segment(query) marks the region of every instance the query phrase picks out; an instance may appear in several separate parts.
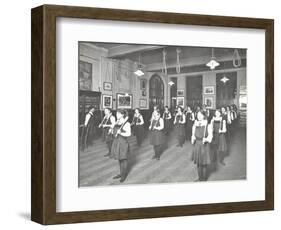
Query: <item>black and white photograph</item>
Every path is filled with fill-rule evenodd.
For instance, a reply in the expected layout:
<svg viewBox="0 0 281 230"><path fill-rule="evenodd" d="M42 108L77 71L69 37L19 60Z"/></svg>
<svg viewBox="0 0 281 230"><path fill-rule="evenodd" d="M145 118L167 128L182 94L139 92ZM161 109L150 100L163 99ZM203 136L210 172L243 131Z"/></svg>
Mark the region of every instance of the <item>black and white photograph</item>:
<svg viewBox="0 0 281 230"><path fill-rule="evenodd" d="M112 95L103 95L102 102L103 100L103 107L102 105L103 109L108 108L112 108Z"/></svg>
<svg viewBox="0 0 281 230"><path fill-rule="evenodd" d="M177 107L184 107L184 97L179 97L178 95L177 100Z"/></svg>
<svg viewBox="0 0 281 230"><path fill-rule="evenodd" d="M177 90L177 96L184 96L184 90Z"/></svg>
<svg viewBox="0 0 281 230"><path fill-rule="evenodd" d="M247 50L239 48L182 46L106 43L91 41L80 41L79 45L79 73L76 78L79 83L79 183L79 187L172 183L193 183L214 181L247 180L247 175L246 129L247 125ZM86 103L84 94L90 98Z"/></svg>
<svg viewBox="0 0 281 230"><path fill-rule="evenodd" d="M106 90L111 91L112 89L112 83L108 82L104 82L103 86L104 90Z"/></svg>
<svg viewBox="0 0 281 230"><path fill-rule="evenodd" d="M205 97L204 100L204 105L207 107L205 108L212 109L213 109L214 103L213 97Z"/></svg>
<svg viewBox="0 0 281 230"><path fill-rule="evenodd" d="M132 95L130 95L126 93L127 94L122 94L118 93L117 96L117 109L132 109Z"/></svg>
<svg viewBox="0 0 281 230"><path fill-rule="evenodd" d="M204 88L204 94L214 94L214 86L207 86L205 87Z"/></svg>

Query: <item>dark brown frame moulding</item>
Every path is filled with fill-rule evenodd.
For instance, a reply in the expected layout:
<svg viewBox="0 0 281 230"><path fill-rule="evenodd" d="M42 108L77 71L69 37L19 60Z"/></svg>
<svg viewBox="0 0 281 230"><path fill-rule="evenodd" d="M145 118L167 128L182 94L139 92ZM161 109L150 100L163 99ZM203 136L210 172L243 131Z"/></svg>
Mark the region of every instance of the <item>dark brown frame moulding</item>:
<svg viewBox="0 0 281 230"><path fill-rule="evenodd" d="M44 5L32 9L31 14L32 32L31 47L32 57L32 120L31 189L31 220L43 224L56 224L86 222L149 218L169 217L223 213L274 210L274 71L274 20L270 19L249 18L187 14L160 12L139 11L112 9L83 7L50 5ZM256 201L187 205L154 207L90 211L62 212L56 212L56 21L56 17L61 17L139 22L174 24L179 24L200 26L233 27L265 30L265 87L266 91L265 108L265 141L266 145L265 154L265 200Z"/></svg>

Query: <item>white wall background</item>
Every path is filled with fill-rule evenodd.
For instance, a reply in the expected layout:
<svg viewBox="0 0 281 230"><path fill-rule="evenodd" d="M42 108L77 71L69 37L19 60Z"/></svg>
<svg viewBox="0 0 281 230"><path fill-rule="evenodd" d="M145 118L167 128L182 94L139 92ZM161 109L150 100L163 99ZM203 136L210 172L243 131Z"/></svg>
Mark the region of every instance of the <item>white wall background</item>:
<svg viewBox="0 0 281 230"><path fill-rule="evenodd" d="M180 228L197 229L209 228L224 229L252 229L262 227L275 230L280 221L281 207L280 193L281 189L280 175L281 159L279 153L281 149L280 138L280 132L281 124L278 118L281 114L281 107L280 103L281 91L277 87L281 85L280 76L281 72L280 63L281 18L279 2L274 0L252 1L237 0L233 1L217 0L207 0L203 1L193 0L143 0L139 1L121 0L82 0L76 1L58 0L54 1L48 0L41 1L37 0L30 1L11 0L2 2L0 9L1 40L0 45L0 80L0 99L1 103L0 122L1 141L0 146L1 158L0 175L1 179L0 202L0 229L43 229L43 227L30 221L30 105L30 9L41 4L57 4L115 8L121 8L141 10L168 11L190 13L271 18L275 19L275 120L275 211L215 215L138 220L108 222L53 226L47 227L51 229L110 229L114 228L135 229L159 228L164 229Z"/></svg>

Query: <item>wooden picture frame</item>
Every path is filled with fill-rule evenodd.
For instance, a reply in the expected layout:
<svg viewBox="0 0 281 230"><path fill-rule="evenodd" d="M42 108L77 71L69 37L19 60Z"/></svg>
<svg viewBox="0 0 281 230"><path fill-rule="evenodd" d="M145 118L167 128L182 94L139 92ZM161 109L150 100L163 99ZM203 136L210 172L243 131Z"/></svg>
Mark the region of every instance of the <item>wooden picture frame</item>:
<svg viewBox="0 0 281 230"><path fill-rule="evenodd" d="M207 109L214 109L214 97L210 97L206 96L205 98L204 96L204 105L205 105Z"/></svg>
<svg viewBox="0 0 281 230"><path fill-rule="evenodd" d="M270 210L274 209L274 90L274 21L270 19L247 18L203 15L172 13L137 11L110 9L51 5L45 5L32 9L32 46L31 50L32 54L32 135L31 178L31 220L43 224L55 224L132 219L166 217L205 214L228 213L236 212ZM86 19L106 20L155 23L177 24L199 26L226 27L257 29L265 29L265 86L266 90L265 107L265 189L265 200L233 202L170 206L135 208L113 209L90 211L57 212L56 205L57 201L56 190L56 161L56 76L56 21L57 17L66 17Z"/></svg>
<svg viewBox="0 0 281 230"><path fill-rule="evenodd" d="M116 108L119 109L132 109L133 107L133 98L132 94L125 94L117 93L116 98Z"/></svg>
<svg viewBox="0 0 281 230"><path fill-rule="evenodd" d="M140 99L139 102L139 108L143 109L141 108L147 108L147 100L145 99Z"/></svg>
<svg viewBox="0 0 281 230"><path fill-rule="evenodd" d="M180 97L184 96L184 90L177 90L177 96Z"/></svg>
<svg viewBox="0 0 281 230"><path fill-rule="evenodd" d="M104 82L103 85L103 89L107 91L112 91L112 83L110 82Z"/></svg>
<svg viewBox="0 0 281 230"><path fill-rule="evenodd" d="M147 79L140 79L140 90L146 90L147 84Z"/></svg>
<svg viewBox="0 0 281 230"><path fill-rule="evenodd" d="M177 97L177 101L176 104L177 106L181 106L182 108L186 107L183 105L185 104L185 100L184 99L186 98L182 97Z"/></svg>
<svg viewBox="0 0 281 230"><path fill-rule="evenodd" d="M102 107L103 109L108 108L112 109L113 102L112 95L108 95L104 94L102 96Z"/></svg>
<svg viewBox="0 0 281 230"><path fill-rule="evenodd" d="M202 92L206 95L214 95L215 93L215 87L213 86L204 86L204 91Z"/></svg>

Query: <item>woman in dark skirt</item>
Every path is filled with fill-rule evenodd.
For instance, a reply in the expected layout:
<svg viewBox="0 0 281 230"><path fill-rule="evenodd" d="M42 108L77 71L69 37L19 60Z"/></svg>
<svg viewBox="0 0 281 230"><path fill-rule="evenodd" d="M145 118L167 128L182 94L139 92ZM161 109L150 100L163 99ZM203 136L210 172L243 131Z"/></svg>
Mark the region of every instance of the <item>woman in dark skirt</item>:
<svg viewBox="0 0 281 230"><path fill-rule="evenodd" d="M193 112L194 110L195 120L197 120L197 113L201 110L199 106L195 106L197 107L194 107Z"/></svg>
<svg viewBox="0 0 281 230"><path fill-rule="evenodd" d="M186 117L186 140L190 140L192 132L192 128L195 118L195 116L193 112L190 107L191 106L187 106L185 113Z"/></svg>
<svg viewBox="0 0 281 230"><path fill-rule="evenodd" d="M103 156L107 157L110 157L111 155L111 150L113 139L112 133L113 129L113 128L115 124L116 119L115 118L112 114L112 112L110 108L105 108L104 112L105 114L104 123L103 121L101 125L100 123L100 127L102 127L105 135L105 139L108 149L108 153Z"/></svg>
<svg viewBox="0 0 281 230"><path fill-rule="evenodd" d="M136 136L137 144L139 146L141 146L142 142L144 138L144 121L143 117L140 113L139 109L137 108L136 107L133 119L131 125L133 129Z"/></svg>
<svg viewBox="0 0 281 230"><path fill-rule="evenodd" d="M165 137L163 132L164 126L164 122L162 118L160 116L160 111L158 110L157 109L154 113L154 115L150 125L149 130L151 130L150 137L150 142L152 146L153 144L154 150L154 156L151 158L154 159L160 160L160 157L163 149L163 145L165 142Z"/></svg>
<svg viewBox="0 0 281 230"><path fill-rule="evenodd" d="M175 116L174 120L175 128L177 136L178 142L177 146L182 148L185 140L185 128L186 118L184 112L183 114L183 109L182 107L178 107L176 116Z"/></svg>
<svg viewBox="0 0 281 230"><path fill-rule="evenodd" d="M171 130L172 126L171 120L172 118L171 112L169 110L168 106L165 106L165 109L163 114L164 124L164 132L167 136Z"/></svg>
<svg viewBox="0 0 281 230"><path fill-rule="evenodd" d="M126 120L128 120L128 116L127 111L123 110L118 110L116 114L117 116L117 121L113 129L113 135L114 139L112 144L111 153L114 159L119 161L120 172L121 173L113 177L113 179L119 179L120 177L120 183L124 182L127 176L128 160L127 162L129 151L129 143L127 139L131 134L131 128L130 123Z"/></svg>
<svg viewBox="0 0 281 230"><path fill-rule="evenodd" d="M197 119L199 119L194 122L194 124L192 128L192 133L191 142L193 145L192 160L197 166L199 181L205 181L208 179L207 170L208 165L211 163L210 154L210 147L209 143L211 143L213 134L212 127L211 125L208 125L207 117L203 111L198 111L197 115Z"/></svg>
<svg viewBox="0 0 281 230"><path fill-rule="evenodd" d="M233 118L232 123L233 128L235 128L237 124L238 117L237 113L237 109L235 105L234 104L230 106L230 110L232 115L232 120Z"/></svg>
<svg viewBox="0 0 281 230"><path fill-rule="evenodd" d="M219 163L223 165L225 165L224 158L226 156L227 148L227 144L225 135L227 130L226 129L226 119L224 119L220 111L220 110L217 109L213 118L212 119L211 123L213 128L213 136L212 143L213 149Z"/></svg>

